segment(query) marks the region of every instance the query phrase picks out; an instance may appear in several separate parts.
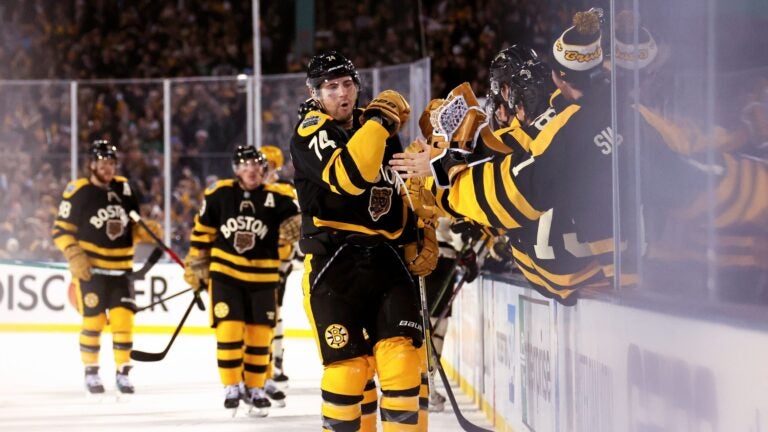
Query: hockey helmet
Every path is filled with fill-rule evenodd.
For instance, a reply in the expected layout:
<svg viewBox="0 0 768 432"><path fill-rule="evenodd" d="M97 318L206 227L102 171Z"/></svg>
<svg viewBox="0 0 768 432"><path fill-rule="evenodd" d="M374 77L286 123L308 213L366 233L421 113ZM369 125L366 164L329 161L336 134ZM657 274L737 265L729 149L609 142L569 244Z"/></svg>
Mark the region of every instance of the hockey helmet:
<svg viewBox="0 0 768 432"><path fill-rule="evenodd" d="M542 110L542 103L547 101L552 88L549 68L539 58L537 53L532 49L520 44L516 44L499 52L492 61L490 67L490 86L494 104L505 99L509 109L514 113L516 104L522 104L529 115L537 116ZM504 84L509 86L511 91L508 99L500 97Z"/></svg>
<svg viewBox="0 0 768 432"><path fill-rule="evenodd" d="M111 144L109 140L101 139L97 139L92 142L91 146L90 155L93 160L104 160L106 159L117 160L117 150L115 145Z"/></svg>
<svg viewBox="0 0 768 432"><path fill-rule="evenodd" d="M360 86L360 77L355 67L352 62L334 50L313 56L308 65L306 85L311 89L318 89L324 82L345 76L350 76L358 87Z"/></svg>
<svg viewBox="0 0 768 432"><path fill-rule="evenodd" d="M262 153L257 150L254 146L250 145L238 145L234 152L232 161L233 167L233 171L236 171L239 165L248 161L253 160L260 164L263 168L266 164L266 159Z"/></svg>
<svg viewBox="0 0 768 432"><path fill-rule="evenodd" d="M266 145L261 147L260 151L264 156L268 162L274 165L275 169L279 169L283 167L284 161L284 156L282 151L279 147L268 145Z"/></svg>

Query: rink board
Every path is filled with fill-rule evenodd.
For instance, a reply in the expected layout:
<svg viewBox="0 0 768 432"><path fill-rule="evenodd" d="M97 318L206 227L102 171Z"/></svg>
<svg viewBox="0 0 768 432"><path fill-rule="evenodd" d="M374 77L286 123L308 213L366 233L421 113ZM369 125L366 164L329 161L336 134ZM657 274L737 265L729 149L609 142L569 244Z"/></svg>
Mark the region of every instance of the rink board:
<svg viewBox="0 0 768 432"><path fill-rule="evenodd" d="M62 264L29 265L17 264L0 264L0 330L9 331L79 331L81 318L70 300L70 289L71 276ZM134 282L135 295L137 306L141 307L188 288L183 279L183 270L179 265L168 263L158 263L148 272L145 278ZM175 328L192 299L192 293L187 293L138 313L135 319L137 333L163 333L171 331ZM302 308L300 281L303 268L298 264L298 269L291 273L282 311L287 337L310 337L309 325ZM210 333L208 295L202 295L207 311L201 311L196 308L190 313L184 328L186 333Z"/></svg>
<svg viewBox="0 0 768 432"><path fill-rule="evenodd" d="M444 356L446 366L478 406L482 408L498 431L566 432L571 431L762 431L768 415L768 334L764 331L702 319L686 318L590 298L580 300L577 307L562 307L530 290L505 281L482 278L464 287L455 304Z"/></svg>

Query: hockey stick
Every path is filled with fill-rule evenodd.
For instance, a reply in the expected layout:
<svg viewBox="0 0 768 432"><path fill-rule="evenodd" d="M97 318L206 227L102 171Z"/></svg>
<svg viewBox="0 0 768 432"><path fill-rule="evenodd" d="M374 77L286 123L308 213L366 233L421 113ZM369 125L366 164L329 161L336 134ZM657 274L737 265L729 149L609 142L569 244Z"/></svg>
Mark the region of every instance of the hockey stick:
<svg viewBox="0 0 768 432"><path fill-rule="evenodd" d="M457 401L451 387L451 384L440 362L438 357L436 360L437 369L442 381L455 415L459 424L465 432L493 432L492 430L486 429L475 424L468 420L461 412ZM430 340L430 345L432 345L433 352L436 352L433 341Z"/></svg>
<svg viewBox="0 0 768 432"><path fill-rule="evenodd" d="M136 350L131 351L130 356L132 360L143 362L152 362L159 361L165 358L184 324L192 309L199 300L199 294L196 290L194 293L194 297L187 308L183 316L166 347L163 351L156 353L147 352Z"/></svg>
<svg viewBox="0 0 768 432"><path fill-rule="evenodd" d="M157 305L162 304L171 299L181 295L191 290L193 290L194 289L190 287L174 294L167 296L169 297L162 298L138 309L136 311L137 313L153 307Z"/></svg>
<svg viewBox="0 0 768 432"><path fill-rule="evenodd" d="M129 211L129 217L136 223L140 225L150 236L155 242L157 246L163 249L172 259L175 262L183 268L185 267L183 262L174 251L163 242L146 224L141 218L141 216L134 210ZM204 304L199 296L195 294L194 300L200 310L205 310ZM203 284L201 280L201 287Z"/></svg>

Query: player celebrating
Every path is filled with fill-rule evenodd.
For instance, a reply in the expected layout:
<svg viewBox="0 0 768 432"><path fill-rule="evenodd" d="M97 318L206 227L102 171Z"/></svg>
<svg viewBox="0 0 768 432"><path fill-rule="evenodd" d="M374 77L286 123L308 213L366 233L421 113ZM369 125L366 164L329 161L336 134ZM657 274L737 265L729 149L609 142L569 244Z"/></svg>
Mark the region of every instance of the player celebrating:
<svg viewBox="0 0 768 432"><path fill-rule="evenodd" d="M431 249L436 257L434 235L426 236L422 249L400 247L414 240L415 229L410 221L412 215L402 198L395 173L383 163L402 147L396 134L410 115L409 103L398 93L391 90L382 91L363 112L356 108L360 83L359 76L353 64L337 52L328 52L313 57L308 66L307 83L313 99L322 109L309 111L298 123L291 141L291 153L295 168L295 181L303 217L301 248L306 255L303 286L306 311L314 330L324 368L321 384L323 428L329 431L357 430L370 427L361 420L375 414L375 406L365 400L363 395L371 375L370 365L375 364L382 392L381 419L385 431L416 430L419 414L420 361L416 348L422 344L422 327L417 293L410 272L425 275L435 266L427 263L423 254Z"/></svg>

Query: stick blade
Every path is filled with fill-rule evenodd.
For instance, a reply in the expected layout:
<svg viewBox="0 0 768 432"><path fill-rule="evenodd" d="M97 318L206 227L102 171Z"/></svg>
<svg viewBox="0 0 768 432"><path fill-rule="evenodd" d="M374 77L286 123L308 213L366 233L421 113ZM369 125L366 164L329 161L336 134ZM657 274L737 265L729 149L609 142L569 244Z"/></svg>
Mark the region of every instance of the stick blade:
<svg viewBox="0 0 768 432"><path fill-rule="evenodd" d="M131 359L136 361L143 362L154 362L162 360L168 352L153 353L135 350L133 350L130 354Z"/></svg>

